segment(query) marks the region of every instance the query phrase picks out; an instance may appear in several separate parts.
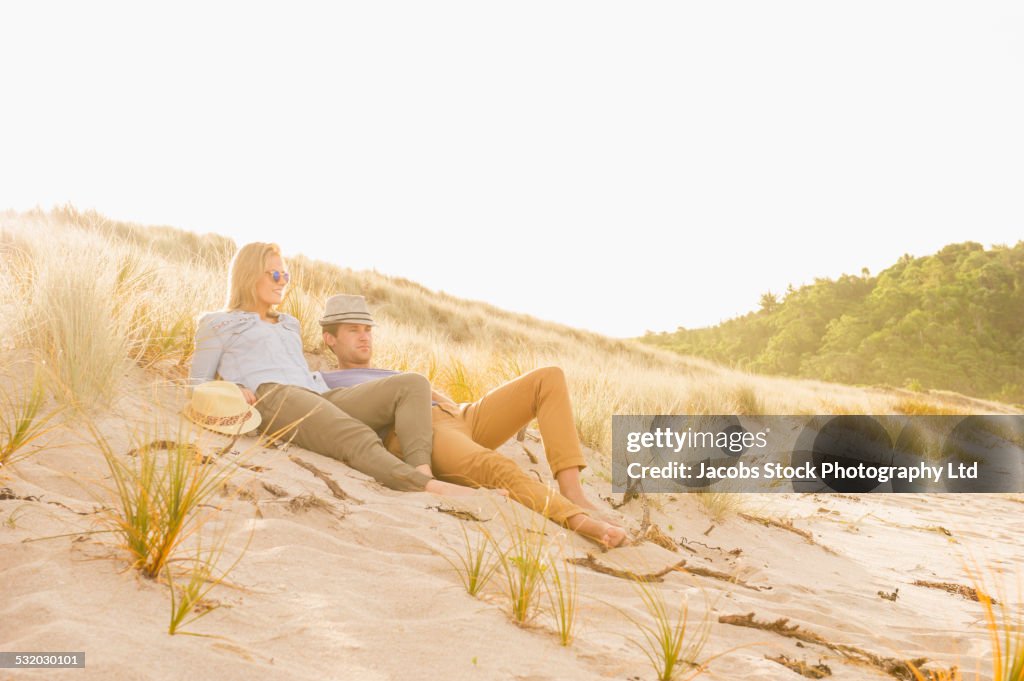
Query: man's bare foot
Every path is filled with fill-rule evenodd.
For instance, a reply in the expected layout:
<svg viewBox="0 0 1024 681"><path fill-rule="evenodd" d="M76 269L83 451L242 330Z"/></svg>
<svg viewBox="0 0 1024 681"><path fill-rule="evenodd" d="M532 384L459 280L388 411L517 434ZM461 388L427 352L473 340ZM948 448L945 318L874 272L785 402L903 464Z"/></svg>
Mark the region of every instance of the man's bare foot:
<svg viewBox="0 0 1024 681"><path fill-rule="evenodd" d="M554 475L558 483L560 493L576 505L588 512L588 514L597 518L608 524L621 528L624 526L624 521L609 512L609 509L598 506L587 498L583 490L580 478L580 470L576 466L561 470Z"/></svg>
<svg viewBox="0 0 1024 681"><path fill-rule="evenodd" d="M567 522L569 528L610 548L614 548L623 545L627 539L626 531L622 528L592 517L584 513L580 513L570 517Z"/></svg>
<svg viewBox="0 0 1024 681"><path fill-rule="evenodd" d="M615 515L610 509L600 507L589 500L580 489L578 492L570 496L563 493L571 502L583 509L591 516L596 518L608 524L621 528L625 525L623 520Z"/></svg>

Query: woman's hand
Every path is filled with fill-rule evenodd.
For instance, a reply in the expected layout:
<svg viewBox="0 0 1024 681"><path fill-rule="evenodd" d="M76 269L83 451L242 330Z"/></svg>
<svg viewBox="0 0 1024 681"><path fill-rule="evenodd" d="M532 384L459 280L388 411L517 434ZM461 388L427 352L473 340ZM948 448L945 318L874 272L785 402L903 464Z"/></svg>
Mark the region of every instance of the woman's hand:
<svg viewBox="0 0 1024 681"><path fill-rule="evenodd" d="M246 401L250 406L255 404L257 400L256 396L253 392L248 389L243 387L241 390Z"/></svg>

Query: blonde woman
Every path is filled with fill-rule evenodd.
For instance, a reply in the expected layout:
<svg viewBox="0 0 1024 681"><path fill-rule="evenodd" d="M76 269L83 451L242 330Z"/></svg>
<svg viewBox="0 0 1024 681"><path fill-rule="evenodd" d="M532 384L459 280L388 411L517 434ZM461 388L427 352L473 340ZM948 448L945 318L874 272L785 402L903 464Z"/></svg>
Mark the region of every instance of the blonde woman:
<svg viewBox="0 0 1024 681"><path fill-rule="evenodd" d="M241 247L232 261L228 279L228 298L225 311L206 313L199 321L190 373L190 383L194 385L219 378L239 385L247 401L260 412L266 433L288 428L287 436L304 448L339 460L393 489L452 495L477 494L475 490L434 479L430 469L432 435L431 420L431 387L424 376L407 373L356 387L329 389L319 372L311 372L303 355L299 320L277 310L290 277L277 244L256 242ZM404 445L401 459L384 448L377 431L393 429Z"/></svg>

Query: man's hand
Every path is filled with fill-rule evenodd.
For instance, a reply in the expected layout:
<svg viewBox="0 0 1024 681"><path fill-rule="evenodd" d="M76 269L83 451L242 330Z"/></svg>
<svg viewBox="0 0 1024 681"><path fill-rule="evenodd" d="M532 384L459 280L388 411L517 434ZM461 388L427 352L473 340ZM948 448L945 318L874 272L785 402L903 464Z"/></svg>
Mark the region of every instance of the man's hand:
<svg viewBox="0 0 1024 681"><path fill-rule="evenodd" d="M256 404L257 398L255 394L247 388L241 387L242 393L246 401L250 406Z"/></svg>

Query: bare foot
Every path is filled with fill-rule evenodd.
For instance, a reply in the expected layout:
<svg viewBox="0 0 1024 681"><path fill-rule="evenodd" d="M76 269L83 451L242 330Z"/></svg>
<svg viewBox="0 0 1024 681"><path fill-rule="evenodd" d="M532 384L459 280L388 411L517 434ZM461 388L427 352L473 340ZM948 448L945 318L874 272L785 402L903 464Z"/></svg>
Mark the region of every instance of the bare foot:
<svg viewBox="0 0 1024 681"><path fill-rule="evenodd" d="M595 517L606 523L617 527L621 529L625 525L623 520L615 515L610 509L600 507L592 502L580 491L572 496L565 495L571 502L588 512L588 515Z"/></svg>
<svg viewBox="0 0 1024 681"><path fill-rule="evenodd" d="M569 517L567 524L571 529L610 548L614 548L623 545L627 539L626 531L622 528L591 517L583 512Z"/></svg>
<svg viewBox="0 0 1024 681"><path fill-rule="evenodd" d="M576 467L569 467L556 473L555 477L558 483L560 493L576 505L588 512L588 515L596 517L609 524L622 528L625 524L621 519L610 513L608 509L597 505L589 500L584 493L580 478L580 470Z"/></svg>
<svg viewBox="0 0 1024 681"><path fill-rule="evenodd" d="M610 548L624 546L629 544L628 536L626 530L621 527L615 525L609 524L609 528L600 542Z"/></svg>

